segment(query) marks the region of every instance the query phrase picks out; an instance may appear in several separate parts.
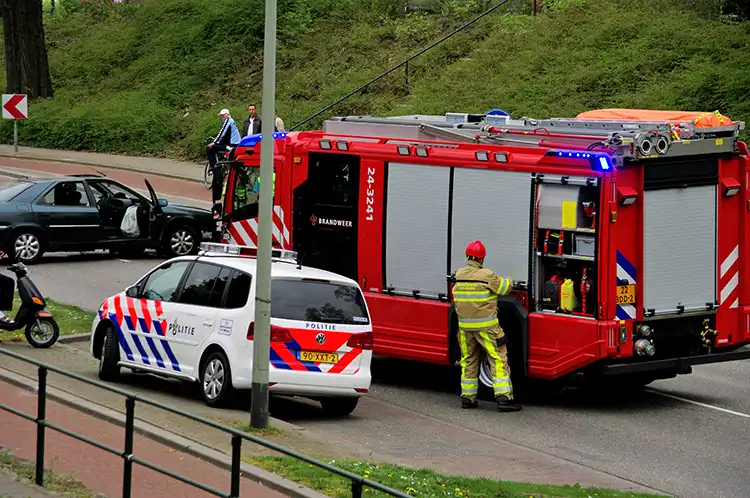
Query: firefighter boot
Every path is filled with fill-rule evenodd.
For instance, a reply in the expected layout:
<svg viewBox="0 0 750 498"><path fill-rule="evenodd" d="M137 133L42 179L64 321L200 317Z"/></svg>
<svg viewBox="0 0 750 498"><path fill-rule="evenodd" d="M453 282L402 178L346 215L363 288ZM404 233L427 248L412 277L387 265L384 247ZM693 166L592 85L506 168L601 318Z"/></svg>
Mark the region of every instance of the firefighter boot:
<svg viewBox="0 0 750 498"><path fill-rule="evenodd" d="M520 404L504 395L500 395L496 397L497 409L502 412L507 412L520 411L522 408Z"/></svg>
<svg viewBox="0 0 750 498"><path fill-rule="evenodd" d="M472 400L466 397L461 396L461 408L466 409L470 409L478 407L478 403L476 400Z"/></svg>

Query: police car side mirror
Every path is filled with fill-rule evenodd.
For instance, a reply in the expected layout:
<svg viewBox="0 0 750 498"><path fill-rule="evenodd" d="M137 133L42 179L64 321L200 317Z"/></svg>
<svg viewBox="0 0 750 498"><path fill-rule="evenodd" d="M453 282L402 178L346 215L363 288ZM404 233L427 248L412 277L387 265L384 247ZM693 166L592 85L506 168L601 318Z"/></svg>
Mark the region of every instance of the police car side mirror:
<svg viewBox="0 0 750 498"><path fill-rule="evenodd" d="M128 287L125 292L127 297L137 298L139 294L139 288L137 285L133 285L135 286Z"/></svg>

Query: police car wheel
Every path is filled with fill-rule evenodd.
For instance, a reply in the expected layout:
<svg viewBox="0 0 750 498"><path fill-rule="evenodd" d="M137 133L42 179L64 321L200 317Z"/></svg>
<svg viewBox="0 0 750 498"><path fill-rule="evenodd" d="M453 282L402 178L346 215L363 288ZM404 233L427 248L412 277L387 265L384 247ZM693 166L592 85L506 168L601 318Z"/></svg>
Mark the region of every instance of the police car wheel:
<svg viewBox="0 0 750 498"><path fill-rule="evenodd" d="M320 398L321 405L325 413L328 415L336 417L347 416L352 413L358 404L359 398L357 397L333 397L329 398Z"/></svg>
<svg viewBox="0 0 750 498"><path fill-rule="evenodd" d="M110 326L105 330L99 360L98 374L100 379L106 381L115 381L118 377L120 373L120 368L118 364L119 360L119 346L113 328Z"/></svg>
<svg viewBox="0 0 750 498"><path fill-rule="evenodd" d="M222 352L217 351L210 354L201 365L200 376L201 393L202 393L205 403L210 406L219 406L226 402L231 395L232 388L231 381L231 374L228 360Z"/></svg>

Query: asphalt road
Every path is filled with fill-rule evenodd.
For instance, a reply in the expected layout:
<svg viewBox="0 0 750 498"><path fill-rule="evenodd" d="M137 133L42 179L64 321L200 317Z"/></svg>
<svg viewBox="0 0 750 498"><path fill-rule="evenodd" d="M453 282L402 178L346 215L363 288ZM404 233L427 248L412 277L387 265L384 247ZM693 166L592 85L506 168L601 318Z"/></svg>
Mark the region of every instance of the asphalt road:
<svg viewBox="0 0 750 498"><path fill-rule="evenodd" d="M290 409L282 403L273 415L303 427L322 439L368 447L375 455L385 455L396 461L419 463L441 469L445 466L468 473L502 477L506 469L533 461L533 453L552 456L559 473L563 462L575 462L584 468L600 470L602 475L618 476L662 491L690 498L711 496L734 497L750 496L750 467L747 456L750 439L750 361L695 367L693 374L655 383L644 392L628 397L615 393L605 397L574 388L514 414L498 414L488 405L477 411L459 410L457 396L458 372L454 369L386 360L374 362L374 387L351 418L342 421L325 419L317 405L295 402ZM105 255L93 257L86 255L50 256L32 268L31 276L48 297L95 310L105 297L123 289L160 261L157 257L122 261ZM85 365L95 376L95 366ZM545 467L540 473L554 471Z"/></svg>

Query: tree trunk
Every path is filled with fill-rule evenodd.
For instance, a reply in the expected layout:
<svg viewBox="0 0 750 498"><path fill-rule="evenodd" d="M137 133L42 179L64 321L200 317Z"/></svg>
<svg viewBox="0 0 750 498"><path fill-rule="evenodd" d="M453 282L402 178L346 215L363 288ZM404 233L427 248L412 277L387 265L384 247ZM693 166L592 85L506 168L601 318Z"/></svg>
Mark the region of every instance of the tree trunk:
<svg viewBox="0 0 750 498"><path fill-rule="evenodd" d="M42 0L0 0L2 7L6 62L7 93L17 93L28 94L29 98L46 97L53 97L53 92L49 70L42 17Z"/></svg>

